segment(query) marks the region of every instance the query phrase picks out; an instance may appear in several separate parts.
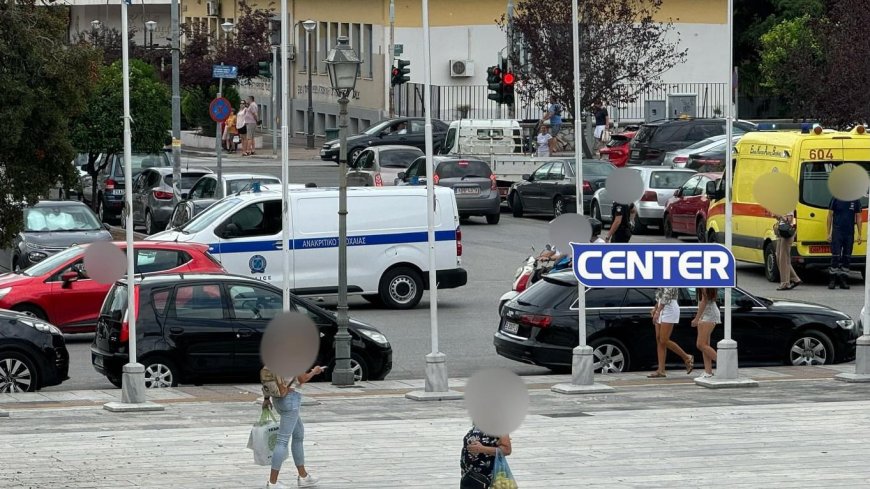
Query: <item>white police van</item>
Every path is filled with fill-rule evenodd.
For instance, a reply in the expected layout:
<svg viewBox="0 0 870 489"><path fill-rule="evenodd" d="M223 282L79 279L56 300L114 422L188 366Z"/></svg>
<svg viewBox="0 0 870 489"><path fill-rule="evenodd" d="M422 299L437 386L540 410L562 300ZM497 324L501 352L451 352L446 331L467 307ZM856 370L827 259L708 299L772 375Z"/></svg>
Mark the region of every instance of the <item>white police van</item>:
<svg viewBox="0 0 870 489"><path fill-rule="evenodd" d="M347 235L348 239L348 292L395 309L414 308L428 287L428 257L426 203L426 188L404 187L361 187L348 189ZM269 187L264 191L239 193L227 197L211 206L179 229L166 231L150 236L148 240L204 243L210 246L209 250L230 273L248 276L282 286L282 206L281 193ZM338 190L334 188L294 188L289 191L291 265L290 290L299 295L335 295L338 289ZM467 284L467 274L461 266L461 234L455 196L450 188L435 187L435 226L437 277L438 288L455 288Z"/></svg>

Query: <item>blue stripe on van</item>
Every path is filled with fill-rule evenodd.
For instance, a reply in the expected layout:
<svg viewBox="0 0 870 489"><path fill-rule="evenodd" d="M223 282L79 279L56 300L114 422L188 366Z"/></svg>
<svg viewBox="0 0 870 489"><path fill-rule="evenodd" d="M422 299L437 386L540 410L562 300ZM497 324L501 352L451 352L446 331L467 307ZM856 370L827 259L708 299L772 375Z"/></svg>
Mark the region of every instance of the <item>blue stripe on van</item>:
<svg viewBox="0 0 870 489"><path fill-rule="evenodd" d="M416 243L425 243L428 239L427 232L412 232L408 233L401 233L355 236L348 236L348 247ZM275 240L266 240L262 241L213 243L209 245L209 251L213 254L244 253L273 251L277 249ZM338 237L312 238L296 239L291 241L292 249L303 250L338 247ZM435 231L435 241L456 241L456 230L447 230L445 231Z"/></svg>

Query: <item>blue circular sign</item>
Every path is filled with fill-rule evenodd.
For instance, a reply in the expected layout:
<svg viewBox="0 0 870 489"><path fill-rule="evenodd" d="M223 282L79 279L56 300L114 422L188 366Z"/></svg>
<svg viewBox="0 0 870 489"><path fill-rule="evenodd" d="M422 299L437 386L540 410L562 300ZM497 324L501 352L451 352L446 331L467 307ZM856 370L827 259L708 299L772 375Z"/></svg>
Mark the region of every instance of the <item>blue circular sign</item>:
<svg viewBox="0 0 870 489"><path fill-rule="evenodd" d="M221 123L227 120L230 114L231 106L230 102L226 98L218 97L213 100L210 105L209 110L210 117L217 123Z"/></svg>

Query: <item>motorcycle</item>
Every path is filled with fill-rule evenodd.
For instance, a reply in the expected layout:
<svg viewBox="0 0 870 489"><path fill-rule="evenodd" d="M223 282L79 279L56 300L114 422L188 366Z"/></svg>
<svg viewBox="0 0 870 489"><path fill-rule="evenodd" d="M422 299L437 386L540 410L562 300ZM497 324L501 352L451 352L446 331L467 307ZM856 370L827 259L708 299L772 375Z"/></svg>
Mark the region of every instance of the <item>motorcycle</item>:
<svg viewBox="0 0 870 489"><path fill-rule="evenodd" d="M505 304L516 297L532 285L540 280L542 276L552 271L562 270L571 267L571 258L568 256L561 257L557 260L553 260L555 253L551 245L547 244L542 252L536 256L534 247L532 247L532 255L525 259L523 265L516 270L511 291L502 295L499 302L499 312L500 314Z"/></svg>

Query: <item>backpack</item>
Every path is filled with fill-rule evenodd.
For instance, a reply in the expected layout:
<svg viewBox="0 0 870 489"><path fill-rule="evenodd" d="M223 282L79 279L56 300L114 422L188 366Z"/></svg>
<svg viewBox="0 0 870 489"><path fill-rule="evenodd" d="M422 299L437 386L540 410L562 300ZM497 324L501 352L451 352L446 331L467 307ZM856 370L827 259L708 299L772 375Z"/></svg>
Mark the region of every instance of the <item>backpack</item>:
<svg viewBox="0 0 870 489"><path fill-rule="evenodd" d="M264 396L275 398L283 398L289 393L290 389L295 382L295 379L290 385L281 377L271 372L265 365L260 372L260 379Z"/></svg>

